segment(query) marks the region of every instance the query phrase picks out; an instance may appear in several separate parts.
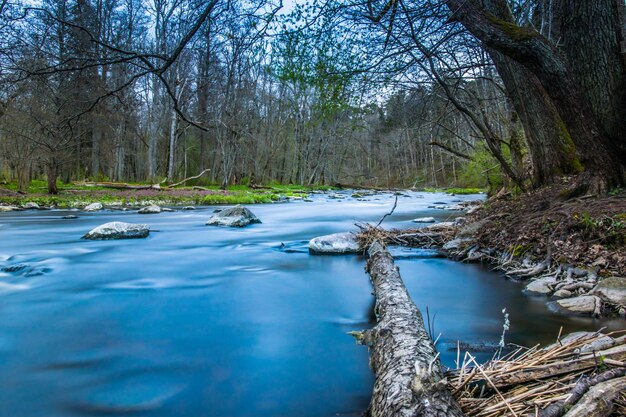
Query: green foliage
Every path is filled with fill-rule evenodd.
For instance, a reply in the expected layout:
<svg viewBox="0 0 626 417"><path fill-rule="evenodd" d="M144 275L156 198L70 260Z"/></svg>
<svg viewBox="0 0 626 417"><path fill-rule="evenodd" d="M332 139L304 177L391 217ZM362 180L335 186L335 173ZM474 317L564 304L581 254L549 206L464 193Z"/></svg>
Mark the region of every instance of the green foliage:
<svg viewBox="0 0 626 417"><path fill-rule="evenodd" d="M473 160L467 163L459 175L459 185L466 187L474 187L486 189L487 188L491 190L501 188L504 184L504 177L501 171L499 163L487 149L481 146L477 148L473 155Z"/></svg>
<svg viewBox="0 0 626 417"><path fill-rule="evenodd" d="M603 215L595 218L586 212L573 214L573 217L576 223L576 228L580 231L583 238L589 241L596 241L603 244L620 246L626 244L626 213L621 213L613 216Z"/></svg>

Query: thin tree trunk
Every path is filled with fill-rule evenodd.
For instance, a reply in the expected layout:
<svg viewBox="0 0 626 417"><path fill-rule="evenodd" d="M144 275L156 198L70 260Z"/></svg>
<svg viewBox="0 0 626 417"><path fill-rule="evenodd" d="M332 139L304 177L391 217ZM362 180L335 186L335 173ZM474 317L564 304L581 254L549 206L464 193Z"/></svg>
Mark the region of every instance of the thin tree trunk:
<svg viewBox="0 0 626 417"><path fill-rule="evenodd" d="M171 181L174 177L175 153L176 148L176 144L178 125L178 116L175 110L172 108L171 115L171 122L169 136L169 148L168 171L167 176Z"/></svg>

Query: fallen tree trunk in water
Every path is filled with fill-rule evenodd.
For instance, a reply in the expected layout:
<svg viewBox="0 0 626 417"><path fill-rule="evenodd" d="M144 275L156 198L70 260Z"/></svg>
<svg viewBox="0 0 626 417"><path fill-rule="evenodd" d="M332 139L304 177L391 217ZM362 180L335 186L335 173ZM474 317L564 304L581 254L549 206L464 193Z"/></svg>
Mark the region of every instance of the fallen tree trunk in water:
<svg viewBox="0 0 626 417"><path fill-rule="evenodd" d="M377 325L369 330L353 333L359 342L370 346L370 365L376 377L373 394L367 414L372 417L410 416L449 417L460 417L464 415L448 389L434 345L425 328L421 313L411 299L405 287L391 255L378 241L369 246L367 268L375 289Z"/></svg>

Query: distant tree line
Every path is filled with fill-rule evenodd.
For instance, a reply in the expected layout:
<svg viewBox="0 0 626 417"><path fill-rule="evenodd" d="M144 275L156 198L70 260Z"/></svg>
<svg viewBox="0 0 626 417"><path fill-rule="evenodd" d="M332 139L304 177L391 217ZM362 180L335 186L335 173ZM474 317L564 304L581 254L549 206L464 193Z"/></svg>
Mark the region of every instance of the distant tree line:
<svg viewBox="0 0 626 417"><path fill-rule="evenodd" d="M236 183L360 184L381 186L512 185L525 190L553 182L562 175L580 174L580 188L602 190L624 183L624 101L623 0L578 3L573 0L531 1L479 0L447 1L327 1L283 11L279 2L252 0L241 2L221 0L55 0L0 2L0 176L17 180L19 189L25 192L32 178L47 178L49 193L57 193L57 181L85 180L142 181L183 178L210 168L205 180L225 186Z"/></svg>

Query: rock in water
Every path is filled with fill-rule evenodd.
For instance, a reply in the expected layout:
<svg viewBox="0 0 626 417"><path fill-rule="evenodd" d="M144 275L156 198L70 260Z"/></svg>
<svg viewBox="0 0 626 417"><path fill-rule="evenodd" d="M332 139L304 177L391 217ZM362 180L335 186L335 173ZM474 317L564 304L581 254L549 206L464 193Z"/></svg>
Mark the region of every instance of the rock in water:
<svg viewBox="0 0 626 417"><path fill-rule="evenodd" d="M140 214L154 214L161 213L162 210L161 207L160 207L156 205L149 205L149 206L139 209L138 212Z"/></svg>
<svg viewBox="0 0 626 417"><path fill-rule="evenodd" d="M618 277L609 277L600 281L590 293L596 295L601 298L610 302L624 306L626 306L626 278Z"/></svg>
<svg viewBox="0 0 626 417"><path fill-rule="evenodd" d="M412 220L413 222L420 223L433 223L436 221L434 217L424 217L420 218L417 218Z"/></svg>
<svg viewBox="0 0 626 417"><path fill-rule="evenodd" d="M20 210L20 208L15 206L6 206L0 205L0 212L5 212L16 211Z"/></svg>
<svg viewBox="0 0 626 417"><path fill-rule="evenodd" d="M248 209L238 204L237 206L223 210L211 216L206 224L209 225L213 225L235 227L244 227L250 224L257 223L261 223L261 221Z"/></svg>
<svg viewBox="0 0 626 417"><path fill-rule="evenodd" d="M195 210L197 209L193 206L186 206L181 208L183 209L181 210Z"/></svg>
<svg viewBox="0 0 626 417"><path fill-rule="evenodd" d="M78 219L78 216L76 215L65 215L67 216L63 216L62 219Z"/></svg>
<svg viewBox="0 0 626 417"><path fill-rule="evenodd" d="M556 277L550 276L536 279L530 282L526 287L526 291L532 293L539 294L543 294L547 295L553 293L553 286L555 286L557 282Z"/></svg>
<svg viewBox="0 0 626 417"><path fill-rule="evenodd" d="M101 203L97 202L98 203L92 203L86 206L83 210L88 212L101 210L103 209L103 205Z"/></svg>
<svg viewBox="0 0 626 417"><path fill-rule="evenodd" d="M339 254L358 253L362 251L357 241L355 233L349 232L344 232L342 233L337 233L314 238L309 243L309 251L313 253L328 254Z"/></svg>
<svg viewBox="0 0 626 417"><path fill-rule="evenodd" d="M121 239L146 238L149 234L149 227L144 224L133 224L122 222L109 222L93 229L82 237L85 239L98 240Z"/></svg>
<svg viewBox="0 0 626 417"><path fill-rule="evenodd" d="M588 295L587 295L557 300L554 304L557 310L575 314L590 315L599 315L601 308L601 301L599 297Z"/></svg>
<svg viewBox="0 0 626 417"><path fill-rule="evenodd" d="M40 208L40 207L37 203L33 202L28 202L23 205L24 210L25 209L32 209L39 210Z"/></svg>

